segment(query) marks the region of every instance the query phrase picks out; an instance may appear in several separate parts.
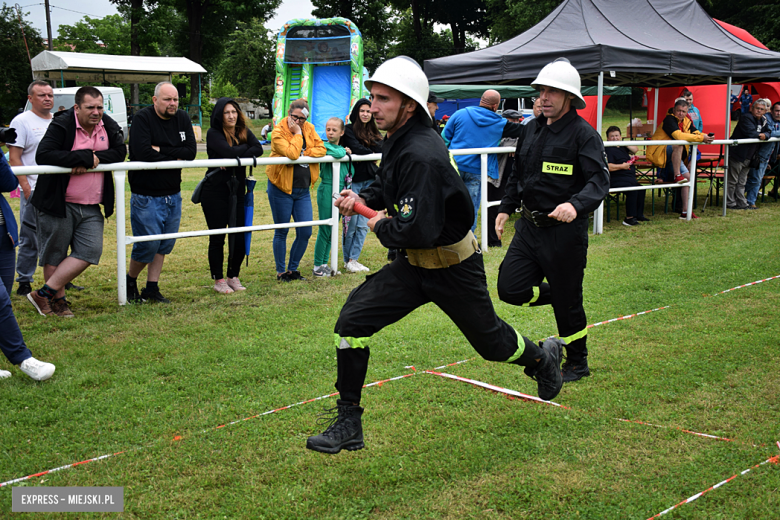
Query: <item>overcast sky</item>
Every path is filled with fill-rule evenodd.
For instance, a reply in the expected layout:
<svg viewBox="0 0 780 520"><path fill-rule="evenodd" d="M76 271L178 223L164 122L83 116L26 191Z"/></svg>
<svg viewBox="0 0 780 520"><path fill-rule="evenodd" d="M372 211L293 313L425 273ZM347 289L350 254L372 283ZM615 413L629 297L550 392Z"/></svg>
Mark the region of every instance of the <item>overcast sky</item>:
<svg viewBox="0 0 780 520"><path fill-rule="evenodd" d="M52 33L56 39L59 25L71 25L80 20L86 15L95 18L101 18L111 14L117 14L116 7L108 0L92 0L88 2L76 2L65 0L50 0ZM275 15L266 26L276 32L286 21L295 18L310 18L313 7L309 0L284 0ZM26 18L32 26L39 30L45 39L47 35L44 1L19 0L18 2L24 13L29 13Z"/></svg>

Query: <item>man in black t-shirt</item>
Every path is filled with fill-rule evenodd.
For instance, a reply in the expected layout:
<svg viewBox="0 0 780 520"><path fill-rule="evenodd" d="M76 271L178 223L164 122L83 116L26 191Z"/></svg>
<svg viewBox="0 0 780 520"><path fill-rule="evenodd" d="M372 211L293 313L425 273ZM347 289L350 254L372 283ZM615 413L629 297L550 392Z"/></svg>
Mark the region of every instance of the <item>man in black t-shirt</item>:
<svg viewBox="0 0 780 520"><path fill-rule="evenodd" d="M610 175L610 188L639 186L636 176L633 156L638 151L636 146L605 147ZM624 191L626 198L626 217L622 224L630 227L638 225L640 221L649 221L643 214L645 191ZM616 126L612 126L607 129L607 141L621 141L622 138L620 128Z"/></svg>
<svg viewBox="0 0 780 520"><path fill-rule="evenodd" d="M129 138L129 155L131 161L157 162L194 159L197 151L196 141L190 120L186 112L178 110L179 99L176 87L168 82L161 82L155 88L153 106L144 108L135 115ZM178 232L181 218L181 168L130 171L129 180L131 191L131 224L134 237ZM171 252L175 243L175 239L134 243L127 278L127 300L139 302L147 301L170 303L159 291L158 283L165 256ZM148 264L147 285L139 295L137 277Z"/></svg>

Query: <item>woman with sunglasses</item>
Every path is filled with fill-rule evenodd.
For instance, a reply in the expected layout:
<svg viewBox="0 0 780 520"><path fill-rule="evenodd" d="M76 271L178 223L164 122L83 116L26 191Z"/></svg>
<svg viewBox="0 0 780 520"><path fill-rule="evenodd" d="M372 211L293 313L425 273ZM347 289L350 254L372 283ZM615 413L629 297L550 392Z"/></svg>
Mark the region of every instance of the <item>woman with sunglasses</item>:
<svg viewBox="0 0 780 520"><path fill-rule="evenodd" d="M296 222L313 220L312 204L309 190L319 178L319 163L306 164L304 157L316 158L325 156L326 150L323 142L316 132L314 125L308 122L309 108L306 99L298 99L291 103L287 117L283 118L273 129L271 144L271 157L286 157L292 160L301 160L295 164L269 165L266 170L268 178L267 193L275 224L289 223L291 217ZM304 279L301 275L298 267L312 233L312 226L296 227L296 237L290 250L289 262L285 268L286 250L286 240L289 228L275 230L273 241L273 250L278 281L287 282Z"/></svg>

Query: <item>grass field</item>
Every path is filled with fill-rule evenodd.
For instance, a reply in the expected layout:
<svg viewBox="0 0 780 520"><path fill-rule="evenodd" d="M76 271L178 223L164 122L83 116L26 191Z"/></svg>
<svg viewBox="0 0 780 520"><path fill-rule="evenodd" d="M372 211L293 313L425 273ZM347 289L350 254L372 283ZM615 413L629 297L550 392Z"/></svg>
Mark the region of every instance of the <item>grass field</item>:
<svg viewBox="0 0 780 520"><path fill-rule="evenodd" d="M333 392L336 364L331 332L341 304L366 275L347 274L328 280L311 278L314 236L301 265L306 282L276 283L269 232L255 232L249 264L240 275L248 291L223 296L210 289L206 237L180 240L166 262L160 286L173 305L116 306L115 217L106 224L103 260L76 280L88 289L69 293L76 318L68 320L38 317L25 299L13 295L14 309L33 355L57 365L57 373L47 382L36 384L13 367L14 377L2 381L0 483L110 453L115 456L19 482L15 486L125 486L125 513L58 515L69 518L435 519L648 518L779 453L780 421L779 278L718 295L724 290L780 274L780 203L760 203L760 211L730 212L725 219L709 208L691 222L680 221L657 201L652 222L628 229L613 218L601 236L591 236L584 291L589 324L653 309L664 309L590 329L591 377L565 386L554 406L514 399L422 371L463 360L467 362L441 370L536 396L536 385L516 367L479 360L455 326L435 306L426 306L373 337L369 382L415 374L364 390L366 449L329 456L305 450L306 436L320 432L316 414L335 405L335 396L262 415L258 415ZM679 519L772 519L780 509L780 467L776 458L664 516ZM496 275L506 249L492 249L484 255L488 281L498 314L533 340L556 333L551 309L516 308L499 302L495 292ZM183 231L206 228L201 209L187 200L204 170L185 170ZM385 251L371 234L360 260L375 271L385 263ZM255 223L271 223L262 170L258 176ZM11 486L0 487L0 517L11 517ZM731 439L697 437L683 429ZM700 209L706 189L700 188L696 207Z"/></svg>

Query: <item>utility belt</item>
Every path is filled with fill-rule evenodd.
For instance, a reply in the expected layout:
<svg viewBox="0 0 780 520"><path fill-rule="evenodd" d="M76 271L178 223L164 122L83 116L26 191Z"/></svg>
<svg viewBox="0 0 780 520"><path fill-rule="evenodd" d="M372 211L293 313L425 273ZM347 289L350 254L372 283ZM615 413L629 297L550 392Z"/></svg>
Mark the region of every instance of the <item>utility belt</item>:
<svg viewBox="0 0 780 520"><path fill-rule="evenodd" d="M406 249L405 252L408 260L411 265L427 269L438 269L450 267L458 264L464 261L470 257L475 253L481 252L477 241L470 229L466 236L458 242L450 245L427 249Z"/></svg>
<svg viewBox="0 0 780 520"><path fill-rule="evenodd" d="M523 203L522 208L522 214L525 219L537 227L542 228L556 226L564 223L564 222L548 217L548 213L528 209Z"/></svg>

